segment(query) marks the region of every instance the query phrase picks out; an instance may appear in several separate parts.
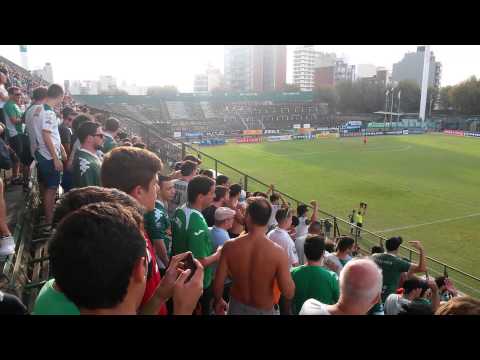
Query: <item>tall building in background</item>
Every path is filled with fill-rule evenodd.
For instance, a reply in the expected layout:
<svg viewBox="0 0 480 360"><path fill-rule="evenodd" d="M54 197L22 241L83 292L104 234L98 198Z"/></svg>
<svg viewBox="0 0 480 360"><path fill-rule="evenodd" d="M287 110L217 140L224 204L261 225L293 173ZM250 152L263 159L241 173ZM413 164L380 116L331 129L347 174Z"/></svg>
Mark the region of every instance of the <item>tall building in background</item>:
<svg viewBox="0 0 480 360"><path fill-rule="evenodd" d="M325 86L335 86L336 82L347 81L351 82L355 80L355 65L350 65L344 60L340 58L336 58L335 54L326 54L320 53L317 57L314 72L314 88Z"/></svg>
<svg viewBox="0 0 480 360"><path fill-rule="evenodd" d="M334 66L336 58L335 53L326 53L315 50L314 45L305 45L297 48L294 51L293 79L293 83L299 87L301 91L312 91L315 86L315 69L319 67L325 67ZM323 69L317 76L323 77L325 74L325 79L329 78L328 70Z"/></svg>
<svg viewBox="0 0 480 360"><path fill-rule="evenodd" d="M53 83L53 71L51 63L46 63L44 67L41 69L37 69L32 71L32 74L41 78L46 81L50 83Z"/></svg>
<svg viewBox="0 0 480 360"><path fill-rule="evenodd" d="M294 51L293 78L293 83L299 87L301 91L311 91L314 86L314 69L316 52L313 45L303 45L305 46L297 47Z"/></svg>
<svg viewBox="0 0 480 360"><path fill-rule="evenodd" d="M54 79L53 78L53 71L51 63L50 64L49 62L45 64L44 69L45 76L45 80L50 83L53 83Z"/></svg>
<svg viewBox="0 0 480 360"><path fill-rule="evenodd" d="M358 64L356 67L356 78L359 79L372 77L376 75L376 73L377 69L375 65L371 64Z"/></svg>
<svg viewBox="0 0 480 360"><path fill-rule="evenodd" d="M403 59L397 63L393 64L392 80L397 82L405 80L410 80L415 81L420 88L422 84L423 66L425 50L425 46L418 46L416 52L410 52L405 54ZM440 87L441 74L442 70L441 63L436 61L432 50L430 53L430 62L428 84L429 87Z"/></svg>
<svg viewBox="0 0 480 360"><path fill-rule="evenodd" d="M196 74L194 78L194 83L193 90L195 93L208 92L208 78L207 74Z"/></svg>
<svg viewBox="0 0 480 360"><path fill-rule="evenodd" d="M209 64L208 68L204 74L199 74L195 75L194 80L194 92L198 93L201 92L210 92L216 89L223 88L224 82L223 76L220 70L216 68L214 68Z"/></svg>
<svg viewBox="0 0 480 360"><path fill-rule="evenodd" d="M109 91L114 91L117 89L117 85L116 80L113 76L108 75L108 76L103 75L99 77L98 91L100 92Z"/></svg>
<svg viewBox="0 0 480 360"><path fill-rule="evenodd" d="M287 54L286 49L286 45L230 45L225 47L224 54L224 73L225 85L228 90L235 91L265 91L282 90L286 82L286 60Z"/></svg>
<svg viewBox="0 0 480 360"><path fill-rule="evenodd" d="M27 45L19 45L20 51L20 55L22 67L26 69L27 70L29 70L28 57L27 49Z"/></svg>

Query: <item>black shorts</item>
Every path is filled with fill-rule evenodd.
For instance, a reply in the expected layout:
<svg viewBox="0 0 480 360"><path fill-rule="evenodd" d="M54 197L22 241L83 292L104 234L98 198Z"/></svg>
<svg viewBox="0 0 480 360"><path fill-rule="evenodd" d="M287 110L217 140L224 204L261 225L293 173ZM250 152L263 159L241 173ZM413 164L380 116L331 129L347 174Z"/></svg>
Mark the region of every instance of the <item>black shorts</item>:
<svg viewBox="0 0 480 360"><path fill-rule="evenodd" d="M20 156L20 160L24 165L29 166L30 166L34 159L31 154L30 147L30 141L28 136L24 134L20 135L19 135L22 141L22 153Z"/></svg>
<svg viewBox="0 0 480 360"><path fill-rule="evenodd" d="M8 143L11 149L12 149L16 156L16 158L12 157L12 161L17 162L21 157L23 149L23 143L20 135L15 135L17 136L11 137L8 139Z"/></svg>
<svg viewBox="0 0 480 360"><path fill-rule="evenodd" d="M357 227L361 227L360 228L362 227L362 223L357 223Z"/></svg>

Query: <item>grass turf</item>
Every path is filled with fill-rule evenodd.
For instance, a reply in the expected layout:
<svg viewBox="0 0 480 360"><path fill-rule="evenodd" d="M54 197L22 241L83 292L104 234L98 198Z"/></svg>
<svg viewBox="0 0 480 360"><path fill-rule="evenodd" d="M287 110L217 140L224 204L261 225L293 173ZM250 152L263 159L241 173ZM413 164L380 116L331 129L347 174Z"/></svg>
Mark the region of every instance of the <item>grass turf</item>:
<svg viewBox="0 0 480 360"><path fill-rule="evenodd" d="M214 147L202 147L201 150L268 184L273 183L280 190L302 201L317 199L320 208L344 218L362 201L369 203L363 227L386 236L401 235L405 240L421 240L428 255L480 277L480 139L449 136L438 134L421 135L369 137L367 145L363 144L362 138L331 138L307 141L264 142L260 144L231 144ZM220 165L219 171L231 176L233 182L238 182L241 176ZM213 163L205 158L205 166L213 168ZM264 189L249 183L249 190L254 189Z"/></svg>

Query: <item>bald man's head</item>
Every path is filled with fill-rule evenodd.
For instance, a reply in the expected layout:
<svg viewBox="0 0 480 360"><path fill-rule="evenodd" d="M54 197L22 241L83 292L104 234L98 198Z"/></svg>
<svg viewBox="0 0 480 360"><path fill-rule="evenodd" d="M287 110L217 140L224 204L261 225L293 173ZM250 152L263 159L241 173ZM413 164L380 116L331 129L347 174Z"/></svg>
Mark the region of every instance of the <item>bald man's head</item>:
<svg viewBox="0 0 480 360"><path fill-rule="evenodd" d="M382 288L383 277L380 269L373 260L366 258L355 259L348 262L341 272L339 281L340 285L341 295L345 301L354 301L358 304L362 304L367 308L367 312L379 299Z"/></svg>

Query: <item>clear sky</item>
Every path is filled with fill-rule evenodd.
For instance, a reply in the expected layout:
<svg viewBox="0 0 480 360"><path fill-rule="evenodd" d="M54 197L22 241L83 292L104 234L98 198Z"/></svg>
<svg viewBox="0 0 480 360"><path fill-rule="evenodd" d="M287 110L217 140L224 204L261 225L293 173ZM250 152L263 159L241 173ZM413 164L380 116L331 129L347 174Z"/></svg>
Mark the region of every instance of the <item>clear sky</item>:
<svg viewBox="0 0 480 360"><path fill-rule="evenodd" d="M223 71L223 45L217 45L94 45L29 45L28 49L29 55L29 65L31 70L42 67L47 62L51 62L55 81L63 85L63 80L97 80L100 75L113 75L119 84L123 81L141 86L164 85L174 85L184 92L192 91L194 74L203 73L209 63ZM441 86L452 85L464 80L472 75L480 76L480 45L432 45L431 49L443 66ZM314 45L318 51L336 52L338 56L344 55L350 64L371 64L385 67L391 70L393 63L400 61L407 51L416 51L416 45ZM0 45L0 54L20 65L20 54L18 45ZM287 45L287 81L292 83L293 51L296 45Z"/></svg>

